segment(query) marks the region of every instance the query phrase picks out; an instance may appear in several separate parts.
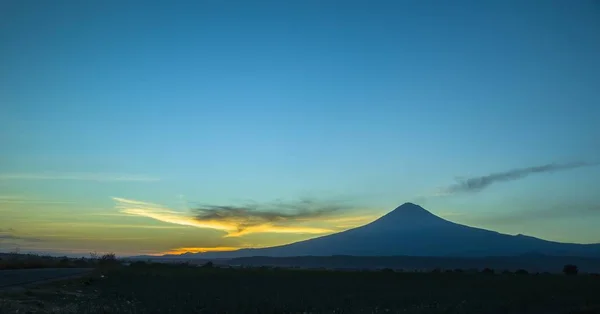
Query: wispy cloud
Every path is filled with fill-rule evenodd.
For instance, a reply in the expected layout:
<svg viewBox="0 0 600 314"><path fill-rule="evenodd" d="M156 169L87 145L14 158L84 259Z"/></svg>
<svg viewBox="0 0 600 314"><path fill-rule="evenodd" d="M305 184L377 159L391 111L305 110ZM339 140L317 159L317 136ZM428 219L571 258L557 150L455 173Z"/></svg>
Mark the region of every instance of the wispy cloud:
<svg viewBox="0 0 600 314"><path fill-rule="evenodd" d="M17 234L17 233L14 229L10 228L6 229L0 229L0 241L9 241L14 243L27 242L41 242L44 241L38 238L37 238L26 236L22 236Z"/></svg>
<svg viewBox="0 0 600 314"><path fill-rule="evenodd" d="M48 172L41 173L10 173L0 174L0 180L64 180L85 181L108 182L120 181L143 182L152 182L159 181L159 178L141 175L107 173L95 173L73 172L66 173Z"/></svg>
<svg viewBox="0 0 600 314"><path fill-rule="evenodd" d="M263 204L251 204L243 206L202 205L187 212L173 210L161 205L114 197L113 200L117 202L116 208L122 213L150 218L164 222L186 226L224 231L227 237L235 237L255 233L286 233L309 234L323 234L333 232L332 228L319 228L302 225L308 223L335 218L331 216L343 209L351 209L351 206L330 202L311 200L303 200L296 202L286 202L280 201Z"/></svg>
<svg viewBox="0 0 600 314"><path fill-rule="evenodd" d="M219 222L236 226L237 231L229 235L241 235L254 232L265 232L265 230L273 230L270 232L287 233L304 233L304 230L314 230L314 228L308 229L305 227L294 227L289 224L311 221L328 216L345 208L343 205L332 202L327 202L308 199L304 199L296 202L288 202L278 201L271 203L260 204L254 203L241 206L225 205L227 206L215 205L204 205L194 208L195 213L195 220L206 222ZM330 230L322 230L316 229L317 233L326 232Z"/></svg>
<svg viewBox="0 0 600 314"><path fill-rule="evenodd" d="M50 200L38 198L19 195L0 195L0 204L73 204L73 202L66 201L62 201Z"/></svg>
<svg viewBox="0 0 600 314"><path fill-rule="evenodd" d="M575 162L561 164L555 163L538 166L534 166L525 168L519 168L501 172L493 173L481 176L461 180L457 183L442 189L436 193L436 196L450 195L460 193L471 193L478 192L496 183L518 180L533 174L546 173L550 173L558 171L567 170L584 167L598 165L598 163Z"/></svg>
<svg viewBox="0 0 600 314"><path fill-rule="evenodd" d="M79 222L45 222L43 227L66 228L72 227L83 228L96 228L105 230L114 229L175 229L181 229L186 227L177 225L153 225L131 224L126 224L120 223L116 224L110 223ZM124 216L131 217L137 217L134 215L130 215L124 214Z"/></svg>

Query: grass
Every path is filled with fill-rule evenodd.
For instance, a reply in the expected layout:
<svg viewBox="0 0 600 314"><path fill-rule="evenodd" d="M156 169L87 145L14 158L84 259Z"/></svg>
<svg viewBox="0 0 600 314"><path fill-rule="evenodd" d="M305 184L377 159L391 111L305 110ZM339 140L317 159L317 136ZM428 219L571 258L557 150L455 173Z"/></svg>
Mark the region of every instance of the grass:
<svg viewBox="0 0 600 314"><path fill-rule="evenodd" d="M424 313L545 313L600 313L600 300L597 296L600 289L600 277L587 275L568 276L560 275L531 275L441 272L431 273L367 272L345 272L305 270L241 269L202 268L170 265L139 265L100 271L87 278L51 284L21 293L0 297L0 313L15 313L15 309L24 308L18 312L43 313Z"/></svg>

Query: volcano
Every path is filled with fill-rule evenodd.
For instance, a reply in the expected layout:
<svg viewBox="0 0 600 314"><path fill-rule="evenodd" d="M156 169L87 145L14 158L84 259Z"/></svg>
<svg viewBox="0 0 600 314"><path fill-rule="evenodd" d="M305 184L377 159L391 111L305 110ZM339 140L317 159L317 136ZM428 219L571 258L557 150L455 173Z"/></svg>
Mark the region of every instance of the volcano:
<svg viewBox="0 0 600 314"><path fill-rule="evenodd" d="M255 249L242 249L235 251L202 253L194 254L200 258L227 258L261 256L277 257L346 255L355 256L410 256L457 257L513 256L531 254L561 256L600 257L600 244L577 244L553 242L522 235L509 235L459 224L440 218L414 203L405 203L387 214L368 224L341 232L285 245Z"/></svg>

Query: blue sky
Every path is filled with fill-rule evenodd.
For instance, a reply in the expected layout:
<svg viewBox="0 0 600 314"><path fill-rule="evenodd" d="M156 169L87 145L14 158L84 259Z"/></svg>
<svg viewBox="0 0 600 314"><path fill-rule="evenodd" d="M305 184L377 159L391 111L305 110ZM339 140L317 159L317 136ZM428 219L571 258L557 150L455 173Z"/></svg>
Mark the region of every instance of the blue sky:
<svg viewBox="0 0 600 314"><path fill-rule="evenodd" d="M43 3L6 1L0 10L0 179L0 197L45 201L28 207L32 216L52 212L48 219L36 218L39 224L58 221L97 209L99 213L116 213L114 197L184 210L196 203L221 205L250 201L292 200L306 197L350 200L361 214L377 216L406 201L419 200L427 209L453 220L511 233L524 233L563 241L600 242L600 232L591 226L600 221L600 196L597 192L600 167L591 166L531 175L514 181L498 183L480 191L440 197L424 197L456 182L456 177L472 177L553 163L598 162L600 154L600 8L595 1L460 1L452 4L439 1L183 1L156 3L85 2L63 1ZM40 238L51 237L57 230L41 234L20 215L14 201L1 204L6 217L0 226ZM171 246L209 247L213 233ZM72 207L48 207L48 202L69 202ZM272 241L244 242L249 246L276 243L271 233ZM66 240L59 249L67 250L72 244ZM135 223L150 223L145 217ZM315 235L297 234L298 239Z"/></svg>

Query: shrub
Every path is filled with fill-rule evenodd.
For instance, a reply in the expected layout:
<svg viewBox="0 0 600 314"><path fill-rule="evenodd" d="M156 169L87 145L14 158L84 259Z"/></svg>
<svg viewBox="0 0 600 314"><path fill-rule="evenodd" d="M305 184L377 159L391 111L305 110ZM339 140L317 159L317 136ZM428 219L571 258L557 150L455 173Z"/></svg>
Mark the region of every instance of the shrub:
<svg viewBox="0 0 600 314"><path fill-rule="evenodd" d="M113 263L117 261L116 256L114 253L108 253L103 255L102 255L99 260L100 260L100 263Z"/></svg>
<svg viewBox="0 0 600 314"><path fill-rule="evenodd" d="M117 256L113 253L109 253L102 255L97 261L99 267L102 268L112 268L119 265L120 264L116 257Z"/></svg>
<svg viewBox="0 0 600 314"><path fill-rule="evenodd" d="M496 272L493 269L489 268L484 268L482 271L482 273L487 274L493 274Z"/></svg>

